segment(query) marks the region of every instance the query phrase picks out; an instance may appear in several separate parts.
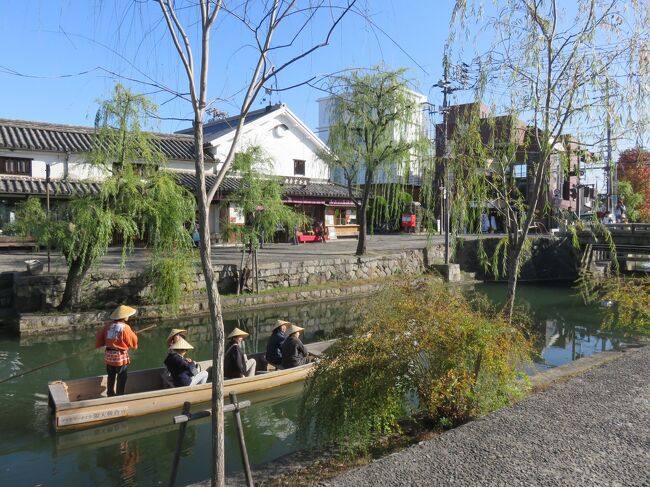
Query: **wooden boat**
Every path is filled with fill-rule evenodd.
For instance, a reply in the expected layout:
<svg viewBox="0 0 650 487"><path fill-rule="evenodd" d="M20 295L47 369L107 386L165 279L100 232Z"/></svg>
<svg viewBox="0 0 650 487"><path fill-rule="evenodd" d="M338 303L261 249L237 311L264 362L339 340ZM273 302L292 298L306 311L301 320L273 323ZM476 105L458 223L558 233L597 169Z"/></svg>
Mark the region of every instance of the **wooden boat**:
<svg viewBox="0 0 650 487"><path fill-rule="evenodd" d="M123 421L117 421L85 426L58 432L55 436L56 444L55 454L60 455L68 454L71 450L92 446L96 449L107 447L126 441L136 440L162 434L169 431L178 430L178 425L172 424L171 419L175 411L162 411ZM262 404L262 408L300 393L303 387L303 382L294 382L281 387L249 393L238 397L239 400L249 400L255 406ZM192 406L192 411L210 408L209 402ZM210 422L210 417L192 421L195 426ZM232 421L232 416L226 413L225 422ZM250 408L246 415L250 414Z"/></svg>
<svg viewBox="0 0 650 487"><path fill-rule="evenodd" d="M181 407L186 400L193 404L211 401L211 383L182 387L168 387L165 380L166 369L162 367L129 372L125 394L120 396L106 397L107 375L65 381L59 380L48 383L50 405L53 411L55 429L58 431L85 427ZM285 370L263 371L252 377L228 380L224 381L224 396L228 396L231 391L239 395L269 389L304 380L314 364L310 363L305 365ZM308 351L317 355L322 354L335 341L331 340L305 345ZM198 362L203 370L208 370L212 364L212 360ZM257 353L248 356L258 360L265 354Z"/></svg>

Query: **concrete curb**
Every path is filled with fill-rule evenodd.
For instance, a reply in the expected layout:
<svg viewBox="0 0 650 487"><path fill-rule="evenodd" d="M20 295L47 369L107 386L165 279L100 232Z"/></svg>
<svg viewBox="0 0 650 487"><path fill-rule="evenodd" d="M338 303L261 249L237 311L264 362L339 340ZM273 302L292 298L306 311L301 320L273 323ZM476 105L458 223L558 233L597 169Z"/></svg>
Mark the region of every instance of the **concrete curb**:
<svg viewBox="0 0 650 487"><path fill-rule="evenodd" d="M602 366L608 363L621 358L627 354L634 353L642 348L646 344L638 346L628 346L619 350L606 351L597 353L588 357L584 357L566 364L562 365L534 375L530 376L530 380L533 394L544 391L557 384L565 382L594 368Z"/></svg>

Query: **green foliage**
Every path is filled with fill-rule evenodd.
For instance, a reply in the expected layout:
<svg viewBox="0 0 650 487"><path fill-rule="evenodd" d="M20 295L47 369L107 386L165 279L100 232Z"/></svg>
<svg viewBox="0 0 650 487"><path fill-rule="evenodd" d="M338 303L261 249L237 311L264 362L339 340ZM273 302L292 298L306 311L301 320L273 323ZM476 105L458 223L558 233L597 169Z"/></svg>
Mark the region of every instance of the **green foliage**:
<svg viewBox="0 0 650 487"><path fill-rule="evenodd" d="M625 277L616 275L602 279L582 279L580 290L584 298L589 302L601 304L604 308L603 313L602 325L603 329L614 329L625 334L629 337L634 338L641 336L650 336L650 277Z"/></svg>
<svg viewBox="0 0 650 487"><path fill-rule="evenodd" d="M441 424L455 425L509 403L523 394L527 382L518 380L520 367L528 355L528 344L520 332L509 325L493 311L475 307L459 293L450 291L444 284L435 279L425 279L412 283L404 282L385 290L364 306L365 313L359 326L351 337L340 340L317 365L307 381L300 416L303 432L311 428L319 441L335 441L352 450L367 448L377 437L398 430L398 420L408 415L422 415Z"/></svg>
<svg viewBox="0 0 650 487"><path fill-rule="evenodd" d="M182 301L183 295L183 285L187 285L190 282L191 276L190 272L192 268L187 262L187 254L184 252L175 252L168 255L156 255L153 260L152 265L152 276L155 283L152 298L154 303L166 303L176 308Z"/></svg>
<svg viewBox="0 0 650 487"><path fill-rule="evenodd" d="M142 131L142 120L155 109L144 96L132 94L118 83L113 98L102 103L96 118L96 132L91 150L84 159L107 175L98 194L74 198L58 212L52 212L48 219L37 200L29 199L19 212L17 220L22 232L33 234L41 245L52 244L64 254L69 267L69 272L66 286L79 285L88 269L106 253L115 235L122 239L122 265L137 240L146 240L154 249L154 277L161 277L154 280L155 295L163 302L178 302L178 289L170 282L175 279L180 282L184 271L180 264L191 266L194 260L191 256L192 241L186 225L195 219L195 202L192 194L177 184L171 174L162 167L164 158L153 142L152 135ZM75 303L65 301L67 295L73 302L75 293L66 293L60 306L65 307Z"/></svg>
<svg viewBox="0 0 650 487"><path fill-rule="evenodd" d="M295 229L309 223L305 215L298 213L291 207L284 204L282 198L282 186L279 178L271 176L273 162L259 146L251 146L244 151L236 154L233 169L240 178L239 188L228 198L228 202L233 204L240 208L245 217L246 222L244 226L227 224L224 233L227 238L234 234L241 243L251 243L256 247L261 240L271 241L278 229L284 227L290 233Z"/></svg>
<svg viewBox="0 0 650 487"><path fill-rule="evenodd" d="M50 238L46 233L48 230L46 223L47 217L46 213L41 204L39 199L34 197L30 197L26 200L19 203L16 208L16 217L14 221L8 224L3 227L3 233L9 235L29 236L33 237L38 245L46 245Z"/></svg>
<svg viewBox="0 0 650 487"><path fill-rule="evenodd" d="M642 194L633 192L632 182L627 181L619 181L618 184L619 198L625 202L626 210L626 215L631 222L636 222L640 220L641 214L639 210L642 206L644 202L644 198Z"/></svg>
<svg viewBox="0 0 650 487"><path fill-rule="evenodd" d="M158 108L143 95L134 94L119 83L115 87L113 97L109 100L102 101L95 118L96 136L91 150L86 155L85 160L92 165L109 172L127 174L144 170L148 175L156 171L158 167L164 163L164 156L153 143L153 135L146 131L147 123L151 116L156 114Z"/></svg>
<svg viewBox="0 0 650 487"><path fill-rule="evenodd" d="M349 189L351 198L355 198L354 189L362 193L359 209L358 220L361 227L358 254L365 252L365 232L368 203L371 193L379 193L388 203L379 215L393 215L404 202L402 188L408 183L411 161L417 161L423 169L430 161L430 144L424 133L418 133L419 126L416 122L420 116L418 102L409 89L404 76L405 70L386 71L381 68L376 68L371 72L354 71L348 75L333 77L331 83L331 92L335 95L332 102L328 143L331 152L323 152L319 156L328 163L334 174L340 174ZM379 186L388 184L389 188L377 191Z"/></svg>

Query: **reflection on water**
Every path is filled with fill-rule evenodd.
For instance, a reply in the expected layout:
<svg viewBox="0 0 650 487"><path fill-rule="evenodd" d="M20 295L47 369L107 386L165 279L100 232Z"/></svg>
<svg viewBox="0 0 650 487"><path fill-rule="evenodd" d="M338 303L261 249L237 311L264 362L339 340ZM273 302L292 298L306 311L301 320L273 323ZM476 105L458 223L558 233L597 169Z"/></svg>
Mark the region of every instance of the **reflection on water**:
<svg viewBox="0 0 650 487"><path fill-rule="evenodd" d="M95 330L69 331L30 337L0 337L0 368L2 377L68 356L68 359L0 386L0 404L3 414L0 418L0 485L119 485L159 485L167 482L179 428L171 424L171 417L181 411L170 411L69 433L54 434L47 406L47 382L52 379L85 377L105 373L101 350L93 350ZM262 464L295 450L295 421L303 384L294 384L284 388L243 396L252 401L252 407L241 412L251 464ZM353 301L340 301L303 305L249 312L227 313L224 318L227 333L237 326L252 334L245 344L249 353L265 349L267 338L278 318L294 321L305 328L305 342L318 341L339 334L356 323L358 312ZM139 336L139 350L132 352L131 369L161 367L166 354L165 340L170 328L181 326L188 329L188 339L194 346L192 358L202 360L211 357L211 333L206 317L159 322L157 327ZM204 480L210 475L209 453L211 449L210 419L188 424L177 478L179 485ZM239 471L241 462L235 433L230 416L226 420L226 472ZM196 405L192 409L208 409L210 404ZM149 325L135 321L134 329Z"/></svg>
<svg viewBox="0 0 650 487"><path fill-rule="evenodd" d="M612 330L600 331L601 311L596 305L585 305L574 289L567 287L520 286L517 291L517 305L523 308L532 319L534 326L535 350L538 354L535 358L535 367L539 372L598 352L615 349L622 344L621 335ZM501 285L489 284L475 286L478 291L484 293L497 305L501 305L505 300L505 287Z"/></svg>
<svg viewBox="0 0 650 487"><path fill-rule="evenodd" d="M47 336L15 338L0 337L0 369L3 377L67 356L66 360L0 386L0 485L134 485L143 486L167 483L179 428L171 424L171 417L181 411L170 411L64 434L53 434L47 407L46 386L49 379L92 376L105 373L101 351L92 351L94 331L63 332ZM527 305L536 327L537 367L541 369L558 365L601 350L608 350L618 344L615 334L599 332L598 325L600 318L598 308L583 305L569 288L519 287L519 303ZM241 412L252 466L269 462L296 449L296 419L303 384L294 384L287 387L248 395L240 399L251 399L252 407ZM247 341L248 352L263 350L276 319L281 318L296 322L305 327L305 341L318 341L355 326L358 316L354 301L338 301L249 312L230 313L225 316L226 331L238 326L252 334ZM201 360L211 356L211 333L206 318L192 318L164 323L140 336L140 349L132 354L132 369L162 366L166 354L165 341L169 328L181 326L189 330L188 339L195 346L191 357ZM209 477L210 418L188 424L177 477L179 485L200 481ZM232 418L226 415L226 468L228 473L239 471L241 463ZM497 285L479 285L478 289L497 303L504 301L505 288ZM193 406L193 410L210 408L208 404ZM147 325L135 322L136 329Z"/></svg>

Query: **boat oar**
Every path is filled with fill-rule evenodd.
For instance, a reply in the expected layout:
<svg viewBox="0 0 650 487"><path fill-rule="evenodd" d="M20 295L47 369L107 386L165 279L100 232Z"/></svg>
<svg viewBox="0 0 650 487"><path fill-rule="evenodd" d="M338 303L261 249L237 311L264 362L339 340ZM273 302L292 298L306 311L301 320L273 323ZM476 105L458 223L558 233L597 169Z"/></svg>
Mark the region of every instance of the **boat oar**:
<svg viewBox="0 0 650 487"><path fill-rule="evenodd" d="M4 379L0 380L0 384L25 375L61 362L70 358L78 355L84 353L88 353L93 351L98 347L94 347L91 349L85 349L66 356L62 358L56 360L36 367L28 370L8 377ZM155 324L136 331L134 333L139 334L158 326Z"/></svg>

